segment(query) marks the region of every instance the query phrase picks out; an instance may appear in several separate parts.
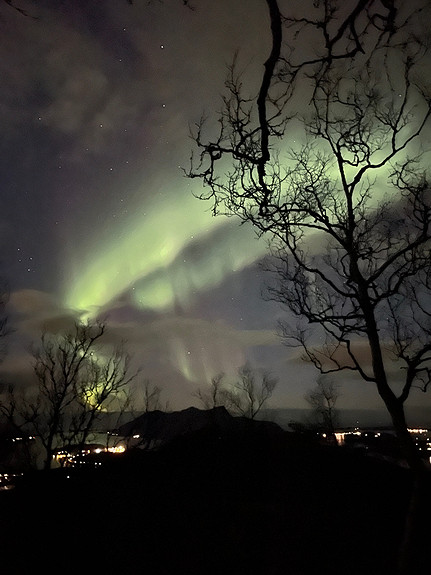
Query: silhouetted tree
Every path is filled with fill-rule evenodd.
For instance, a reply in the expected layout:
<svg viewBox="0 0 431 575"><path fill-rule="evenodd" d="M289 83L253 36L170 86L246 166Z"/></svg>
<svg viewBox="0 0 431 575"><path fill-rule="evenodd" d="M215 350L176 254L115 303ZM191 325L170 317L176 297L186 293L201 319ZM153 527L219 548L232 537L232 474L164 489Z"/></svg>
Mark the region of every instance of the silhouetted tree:
<svg viewBox="0 0 431 575"><path fill-rule="evenodd" d="M220 373L212 377L210 386L210 390L204 390L200 388L193 394L201 403L205 409L213 409L213 408L225 405L226 401L226 390L223 386L223 382L224 374Z"/></svg>
<svg viewBox="0 0 431 575"><path fill-rule="evenodd" d="M134 409L138 411L142 411L146 413L157 410L162 410L167 411L169 408L169 402L167 401L163 404L161 400L162 389L156 385L152 383L149 379L145 379L142 384L137 384L137 397L134 398Z"/></svg>
<svg viewBox="0 0 431 575"><path fill-rule="evenodd" d="M9 400L3 403L2 409L24 429L39 438L45 450L45 458L44 469L50 469L55 449L72 445L83 446L101 414L110 409L114 411L120 409L123 402L128 402L127 387L135 376L129 374L130 359L122 346L114 349L110 355L104 356L100 343L107 327L103 322L90 322L84 323L76 323L73 331L63 334L42 334L40 346L33 351L34 362L33 366L38 385L35 394L18 394L11 390Z"/></svg>
<svg viewBox="0 0 431 575"><path fill-rule="evenodd" d="M431 204L426 163L418 148L431 113L429 88L421 80L421 72L426 64L427 43L419 37L424 10L400 10L397 3L359 1L352 9L329 0L307 7L307 17L281 17L276 1L269 1L273 45L264 70L257 99L243 96L241 79L231 67L218 138L204 143L204 122L199 123L194 137L201 151L198 163L193 164L188 176L201 178L208 190L200 197L213 200L215 213L234 213L270 237L277 283L271 287L271 296L284 304L299 321L292 326L286 323L282 325L285 342L303 347L305 357L323 373L344 370L357 371L365 381L374 383L392 417L405 456L412 468L423 467L406 426L404 404L413 388L428 389L430 372L430 237ZM301 121L306 138L296 146L288 140L285 157L281 146L291 117ZM404 368L405 379L399 394L393 389L387 361L390 355ZM306 34L317 53L306 60L301 56ZM309 102L307 110L295 113L299 94ZM288 52L282 53L282 26L286 24ZM321 329L326 344L316 346L312 337ZM231 160L231 171L224 172L228 156Z"/></svg>
<svg viewBox="0 0 431 575"><path fill-rule="evenodd" d="M404 407L413 389L428 390L431 372L431 195L427 157L420 145L428 132L431 109L431 92L427 77L430 45L425 23L430 19L430 3L362 0L352 3L327 0L301 5L302 14L293 11L282 17L276 0L267 0L272 42L256 98L244 93L244 80L232 65L228 77L217 137L205 139L205 122L200 120L193 135L201 153L193 160L188 176L201 178L206 188L200 197L212 201L215 213L236 214L271 240L273 283L269 294L284 305L295 320L282 323L282 333L286 344L302 346L304 357L322 372L355 371L366 382L374 384L390 415L404 456L421 484L425 467L408 430ZM304 138L298 138L298 125L303 130ZM393 374L393 364L402 369Z"/></svg>
<svg viewBox="0 0 431 575"><path fill-rule="evenodd" d="M240 379L231 387L224 390L225 404L229 410L239 415L254 419L259 412L272 395L277 384L277 379L273 377L267 372L259 374L247 363L239 368L239 373Z"/></svg>
<svg viewBox="0 0 431 575"><path fill-rule="evenodd" d="M338 416L336 404L340 394L338 387L332 380L328 379L323 376L319 376L315 387L307 392L304 397L307 402L311 407L313 411L313 421L317 424L318 428L330 434L333 434L338 423Z"/></svg>

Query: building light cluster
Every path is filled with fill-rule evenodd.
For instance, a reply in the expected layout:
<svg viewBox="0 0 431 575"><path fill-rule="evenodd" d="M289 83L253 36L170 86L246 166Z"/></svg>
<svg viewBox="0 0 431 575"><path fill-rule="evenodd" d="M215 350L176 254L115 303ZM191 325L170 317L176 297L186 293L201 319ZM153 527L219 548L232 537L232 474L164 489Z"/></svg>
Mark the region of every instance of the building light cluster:
<svg viewBox="0 0 431 575"><path fill-rule="evenodd" d="M101 465L101 461L93 461L88 459L88 456L94 455L98 455L102 453L121 454L125 452L125 448L122 444L117 446L107 447L86 447L78 451L73 449L69 450L65 449L57 451L53 456L53 459L57 461L61 466L68 467L75 467L85 465L94 464L94 468Z"/></svg>
<svg viewBox="0 0 431 575"><path fill-rule="evenodd" d="M124 453L126 449L125 448L123 445L118 445L120 446L110 447L105 450L110 453Z"/></svg>
<svg viewBox="0 0 431 575"><path fill-rule="evenodd" d="M15 486L15 482L17 478L22 476L24 474L20 473L0 473L0 491L7 491L12 490Z"/></svg>
<svg viewBox="0 0 431 575"><path fill-rule="evenodd" d="M345 437L349 435L361 436L362 432L356 429L354 430L356 431L351 431L335 432L334 434L338 445L344 445L345 441Z"/></svg>
<svg viewBox="0 0 431 575"><path fill-rule="evenodd" d="M25 437L16 437L12 438L11 442L16 443L26 441L32 441L36 439L34 436L27 436Z"/></svg>
<svg viewBox="0 0 431 575"><path fill-rule="evenodd" d="M415 444L419 452L428 452L430 465L431 463L431 430L424 428L408 428L409 433L414 437ZM381 437L381 433L374 430L359 430L359 428L355 428L354 430L350 430L335 432L334 434L338 445L344 445L345 443L346 436L358 436L364 438L364 444L367 445L366 441L376 439Z"/></svg>
<svg viewBox="0 0 431 575"><path fill-rule="evenodd" d="M408 430L411 434L415 436L415 444L420 452L424 451L431 452L431 434L430 430L422 428L409 428ZM431 457L430 455L429 460L431 464Z"/></svg>

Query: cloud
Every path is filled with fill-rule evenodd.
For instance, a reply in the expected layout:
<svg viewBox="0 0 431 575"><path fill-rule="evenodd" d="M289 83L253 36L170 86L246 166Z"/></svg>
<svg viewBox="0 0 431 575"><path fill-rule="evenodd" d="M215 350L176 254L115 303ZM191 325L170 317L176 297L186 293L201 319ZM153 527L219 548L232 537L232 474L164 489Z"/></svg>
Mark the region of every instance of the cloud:
<svg viewBox="0 0 431 575"><path fill-rule="evenodd" d="M70 14L62 14L62 8L51 10L42 8L37 20L23 18L18 24L5 28L2 40L8 55L0 64L0 70L4 79L0 109L0 116L11 129L24 124L32 123L44 126L63 138L62 147L66 144L80 151L87 148L96 153L109 153L109 149L127 126L137 124L147 108L153 105L153 96L145 88L145 69L141 62L140 71L123 65L117 55L109 51L110 45L104 36L89 33L89 21L78 17L79 7Z"/></svg>
<svg viewBox="0 0 431 575"><path fill-rule="evenodd" d="M107 324L107 330L102 342L101 353L109 353L110 349L124 342L126 350L132 355L132 370L141 369L137 382L147 379L164 388L166 398L176 407L185 407L193 402L192 395L196 387L209 383L214 375L223 372L234 378L238 368L249 359L253 349L279 347L279 340L272 330L237 329L224 320L214 321L173 312L162 314L136 308L125 301L118 301L112 309L104 311ZM34 380L31 366L32 360L30 350L32 344L37 345L42 332L63 333L72 329L77 318L74 313L64 308L48 293L28 289L12 292L8 308L12 325L15 330L10 339L8 354L1 368L2 380L7 383L14 382L25 386Z"/></svg>
<svg viewBox="0 0 431 575"><path fill-rule="evenodd" d="M6 338L6 356L0 367L0 382L6 384L15 384L19 386L29 385L35 381L32 366L31 348L39 342L42 332L57 333L62 333L71 329L76 319L75 315L68 310L64 309L52 295L35 289L22 289L11 293L6 309L11 332Z"/></svg>
<svg viewBox="0 0 431 575"><path fill-rule="evenodd" d="M41 332L45 331L55 333L70 329L73 325L77 318L76 314L64 308L52 294L33 289L23 289L11 293L7 309L7 314L12 318L10 322L15 330L28 341L29 338L40 337Z"/></svg>
<svg viewBox="0 0 431 575"><path fill-rule="evenodd" d="M236 376L238 368L250 358L254 347L278 347L279 342L274 334L268 330L248 330L242 331L234 328L223 321L213 322L197 318L172 316L161 317L145 325L132 328L137 336L126 338L135 354L142 362L142 373L163 387L169 387L171 396L184 405L192 403L191 395L196 388L207 385L216 374L225 373L227 381L232 381Z"/></svg>
<svg viewBox="0 0 431 575"><path fill-rule="evenodd" d="M213 321L171 313L164 315L146 315L137 310L123 310L118 307L108 319L108 329L106 341L115 344L124 339L133 353L141 358L143 367L152 364L155 360L180 371L189 381L198 382L210 381L211 377L220 372L231 372L244 363L249 349L258 346L279 346L279 340L272 330L243 330L233 327L223 320ZM129 316L128 321L123 322L117 319L126 312ZM136 318L130 319L134 313Z"/></svg>

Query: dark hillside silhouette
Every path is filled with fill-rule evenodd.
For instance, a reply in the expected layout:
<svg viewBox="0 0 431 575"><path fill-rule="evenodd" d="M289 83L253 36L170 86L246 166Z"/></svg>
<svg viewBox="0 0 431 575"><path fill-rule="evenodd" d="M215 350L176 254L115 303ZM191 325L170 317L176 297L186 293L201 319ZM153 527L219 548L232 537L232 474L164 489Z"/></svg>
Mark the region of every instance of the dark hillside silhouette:
<svg viewBox="0 0 431 575"><path fill-rule="evenodd" d="M126 423L119 428L118 432L120 436L132 437L139 434L141 442L157 442L163 444L183 436L205 430L217 436L225 438L255 432L271 436L283 434L282 429L273 422L253 420L245 417L234 417L229 414L225 407L221 406L206 410L201 410L193 407L180 411L169 413L157 410L145 413L130 422Z"/></svg>
<svg viewBox="0 0 431 575"><path fill-rule="evenodd" d="M243 575L254 573L269 575L383 575L392 573L398 545L401 538L411 479L409 471L365 456L353 450L323 447L300 438L302 443L295 444L295 434L287 433L272 437L256 432L220 437L208 426L191 433L179 435L157 451L132 450L95 469L53 470L26 476L13 492L0 493L2 547L8 552L2 556L2 573L15 574L34 572L43 568L44 573L150 573L154 575L209 575ZM416 540L420 553L412 574L425 573L427 567L425 537L419 533ZM427 518L431 509L428 502L423 514Z"/></svg>

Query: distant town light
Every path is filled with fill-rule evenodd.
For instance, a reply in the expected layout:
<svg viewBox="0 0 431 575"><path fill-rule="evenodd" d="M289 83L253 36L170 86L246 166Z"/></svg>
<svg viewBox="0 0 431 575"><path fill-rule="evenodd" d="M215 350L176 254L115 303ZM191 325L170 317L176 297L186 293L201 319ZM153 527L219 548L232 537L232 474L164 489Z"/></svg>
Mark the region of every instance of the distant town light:
<svg viewBox="0 0 431 575"><path fill-rule="evenodd" d="M59 462L64 460L64 465L73 467L77 465L86 465L85 456L92 454L97 454L109 452L109 453L118 454L125 452L126 448L122 445L118 445L114 447L95 447L97 446L88 447L79 451L69 451L65 449L55 452L52 457ZM97 466L102 464L100 462L93 465Z"/></svg>
<svg viewBox="0 0 431 575"><path fill-rule="evenodd" d="M125 452L125 447L121 445L120 445L113 447L109 447L107 450L108 452L113 453L121 453Z"/></svg>

